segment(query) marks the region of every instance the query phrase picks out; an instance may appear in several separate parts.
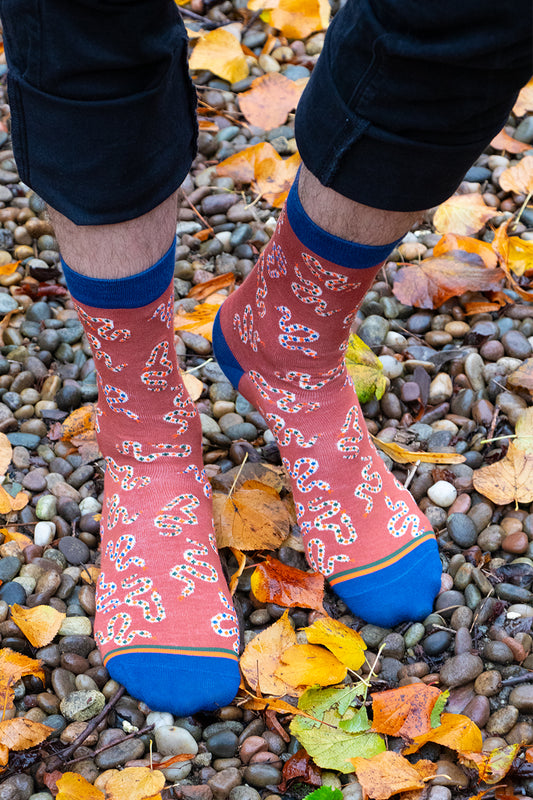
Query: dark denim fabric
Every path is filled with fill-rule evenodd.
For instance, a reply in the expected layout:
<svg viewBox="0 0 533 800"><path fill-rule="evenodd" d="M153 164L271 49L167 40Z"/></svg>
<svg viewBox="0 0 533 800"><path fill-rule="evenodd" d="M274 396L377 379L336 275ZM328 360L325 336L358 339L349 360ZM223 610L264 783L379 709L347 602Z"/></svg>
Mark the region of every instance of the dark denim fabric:
<svg viewBox="0 0 533 800"><path fill-rule="evenodd" d="M296 138L304 162L323 184L363 204L391 210L419 210L436 204L452 194L467 169L506 120L517 93L533 71L531 58L532 0L442 0L348 0L328 30L325 46L296 114ZM196 149L195 96L187 71L186 34L173 0L0 0L8 64L13 142L21 178L54 207L79 224L104 224L126 220L146 213L168 197L186 176Z"/></svg>

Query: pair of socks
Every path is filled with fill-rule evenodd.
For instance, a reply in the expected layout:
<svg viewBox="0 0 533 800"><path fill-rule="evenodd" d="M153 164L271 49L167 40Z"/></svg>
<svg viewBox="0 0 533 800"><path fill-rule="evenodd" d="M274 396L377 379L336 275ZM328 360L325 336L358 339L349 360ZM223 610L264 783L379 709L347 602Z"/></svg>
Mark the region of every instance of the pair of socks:
<svg viewBox="0 0 533 800"><path fill-rule="evenodd" d="M158 263L139 275L119 280L97 280L80 275L64 264L66 279L94 354L99 389L98 442L106 462L105 501L102 513L102 570L98 585L95 636L110 675L150 707L184 715L229 704L238 690L238 624L216 549L211 512L210 488L202 468L201 431L198 417L180 377L174 348L172 280L175 254L173 245ZM408 492L390 475L369 439L354 389L344 365L344 353L355 311L393 245L372 248L333 237L313 223L302 208L295 183L271 240L248 279L224 302L214 325L213 346L218 362L233 385L262 413L276 440L292 482L295 504L310 566L325 575L334 590L357 616L386 627L428 615L440 586L441 567L434 534Z"/></svg>

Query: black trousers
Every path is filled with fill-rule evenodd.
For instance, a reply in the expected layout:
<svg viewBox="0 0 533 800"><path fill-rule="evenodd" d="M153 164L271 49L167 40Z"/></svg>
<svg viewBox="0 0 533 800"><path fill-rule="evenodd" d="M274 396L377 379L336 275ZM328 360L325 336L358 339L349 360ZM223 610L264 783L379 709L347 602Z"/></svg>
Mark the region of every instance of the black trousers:
<svg viewBox="0 0 533 800"><path fill-rule="evenodd" d="M532 74L532 0L443 0L348 0L328 30L323 50L296 113L296 139L302 158L309 170L325 185L354 200L378 208L401 211L418 210L438 204L452 194L467 169L505 122L519 90ZM196 148L195 96L187 71L187 36L173 0L0 0L8 67L13 143L21 178L54 207L79 224L105 224L134 218L157 206L179 186L189 170Z"/></svg>

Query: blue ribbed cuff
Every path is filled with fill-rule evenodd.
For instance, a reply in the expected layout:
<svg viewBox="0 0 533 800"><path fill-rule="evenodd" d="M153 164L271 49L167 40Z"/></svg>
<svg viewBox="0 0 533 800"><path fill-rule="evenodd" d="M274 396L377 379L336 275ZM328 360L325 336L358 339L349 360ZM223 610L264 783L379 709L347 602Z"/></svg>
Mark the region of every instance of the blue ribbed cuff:
<svg viewBox="0 0 533 800"><path fill-rule="evenodd" d="M365 245L342 239L322 229L308 216L303 207L298 194L298 176L294 182L288 195L286 209L290 225L297 238L316 255L342 267L358 269L366 269L377 265L383 262L403 237L389 244L376 246Z"/></svg>
<svg viewBox="0 0 533 800"><path fill-rule="evenodd" d="M83 275L73 270L61 259L62 266L68 288L73 298L82 304L102 309L127 308L138 308L148 305L161 296L167 289L172 279L174 273L176 240L174 240L168 251L152 266L140 273L125 278L111 279L97 279Z"/></svg>

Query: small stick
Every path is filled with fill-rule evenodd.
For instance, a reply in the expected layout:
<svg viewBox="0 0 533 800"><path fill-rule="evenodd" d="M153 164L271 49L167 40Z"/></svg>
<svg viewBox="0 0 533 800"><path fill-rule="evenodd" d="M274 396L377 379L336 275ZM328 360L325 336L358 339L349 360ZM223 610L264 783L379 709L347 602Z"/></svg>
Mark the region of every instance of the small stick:
<svg viewBox="0 0 533 800"><path fill-rule="evenodd" d="M493 413L490 427L488 435L488 438L491 439L494 435L495 429L499 415L500 409L496 406Z"/></svg>
<svg viewBox="0 0 533 800"><path fill-rule="evenodd" d="M415 475L419 465L421 463L420 460L417 460L410 470L408 474L404 484L404 488L407 490Z"/></svg>
<svg viewBox="0 0 533 800"><path fill-rule="evenodd" d="M215 23L196 13L190 10L180 7L179 11L181 15L202 23L203 26L209 29L215 29L221 26Z"/></svg>
<svg viewBox="0 0 533 800"><path fill-rule="evenodd" d="M502 681L502 686L514 685L531 681L533 681L533 669L526 674L518 676L514 676Z"/></svg>
<svg viewBox="0 0 533 800"><path fill-rule="evenodd" d="M193 211L208 230L212 233L214 233L213 228L209 224L205 218L203 217L195 206L189 199L187 195L184 195L186 201Z"/></svg>
<svg viewBox="0 0 533 800"><path fill-rule="evenodd" d="M150 724L152 725L146 726L138 731L132 733L119 740L106 745L93 752L90 758L93 758L99 754L128 740L145 734L153 730L155 724ZM68 765L87 759L87 754L76 758L72 759L67 762ZM152 769L152 765L151 763L150 769ZM150 759L151 757L151 751L150 753Z"/></svg>

